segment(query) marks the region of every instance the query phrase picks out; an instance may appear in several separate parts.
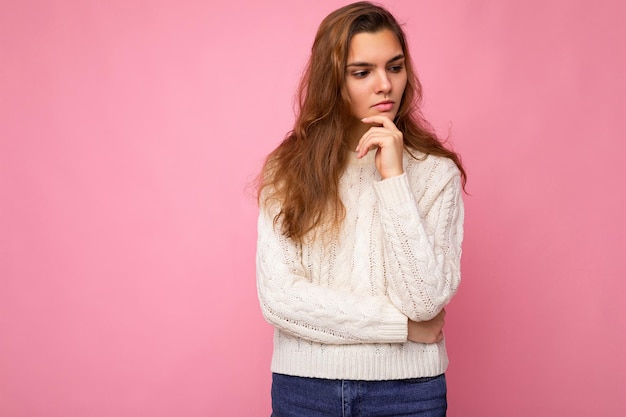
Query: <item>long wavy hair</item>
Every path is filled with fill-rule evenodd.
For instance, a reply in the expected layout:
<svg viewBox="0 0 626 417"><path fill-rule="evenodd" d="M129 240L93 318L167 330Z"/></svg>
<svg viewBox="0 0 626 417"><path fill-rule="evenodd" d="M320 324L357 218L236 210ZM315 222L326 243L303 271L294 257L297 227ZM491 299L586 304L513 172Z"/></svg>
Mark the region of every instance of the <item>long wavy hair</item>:
<svg viewBox="0 0 626 417"><path fill-rule="evenodd" d="M288 133L283 141L267 158L259 179L258 199L260 204L268 204L270 200L279 204L280 209L274 219L275 225L280 223L282 234L300 243L306 234L322 226L336 228L343 220L345 212L339 193L339 178L345 168L349 152L347 131L354 117L351 113L351 105L345 85L346 68L350 45L353 35L360 33L376 33L387 28L396 35L404 52L407 75L407 84L394 122L403 135L405 148L409 152L418 151L428 155L444 156L453 160L460 170L464 186L467 177L459 156L444 146L420 111L422 88L412 64L404 32L392 14L382 7L369 2L358 2L343 7L331 13L320 24L313 44L311 56L303 73L297 95L297 106L296 119L293 130Z"/></svg>

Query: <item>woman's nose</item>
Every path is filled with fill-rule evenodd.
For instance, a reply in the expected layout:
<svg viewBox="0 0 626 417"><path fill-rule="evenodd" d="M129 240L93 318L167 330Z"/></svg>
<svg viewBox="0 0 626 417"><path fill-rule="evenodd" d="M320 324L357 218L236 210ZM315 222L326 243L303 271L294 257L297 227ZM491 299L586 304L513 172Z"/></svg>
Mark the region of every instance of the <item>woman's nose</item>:
<svg viewBox="0 0 626 417"><path fill-rule="evenodd" d="M390 91L391 87L391 83L386 72L380 72L377 79L376 92L379 93L387 93Z"/></svg>

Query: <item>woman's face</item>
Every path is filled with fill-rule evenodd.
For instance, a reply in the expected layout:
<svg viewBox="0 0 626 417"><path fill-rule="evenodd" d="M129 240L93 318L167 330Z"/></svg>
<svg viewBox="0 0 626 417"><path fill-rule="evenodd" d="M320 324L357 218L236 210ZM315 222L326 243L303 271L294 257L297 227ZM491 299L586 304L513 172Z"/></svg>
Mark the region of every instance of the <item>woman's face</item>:
<svg viewBox="0 0 626 417"><path fill-rule="evenodd" d="M358 33L352 38L348 55L345 79L345 84L351 103L351 111L356 120L353 129L362 134L371 126L359 122L363 118L374 115L384 115L393 121L398 111L407 81L404 53L396 35L387 29L372 33Z"/></svg>

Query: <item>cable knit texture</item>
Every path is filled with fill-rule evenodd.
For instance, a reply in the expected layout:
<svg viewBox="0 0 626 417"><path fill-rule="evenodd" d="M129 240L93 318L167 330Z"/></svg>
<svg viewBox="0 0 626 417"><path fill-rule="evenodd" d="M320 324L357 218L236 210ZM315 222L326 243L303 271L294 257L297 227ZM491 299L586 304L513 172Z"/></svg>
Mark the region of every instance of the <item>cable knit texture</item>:
<svg viewBox="0 0 626 417"><path fill-rule="evenodd" d="M429 320L438 314L455 293L459 284L463 215L460 175L454 163L447 158L421 155L416 159L404 152L404 175L382 180L374 166L375 149L358 161L353 153L340 180L340 195L347 212L339 232L324 239L308 238L300 245L282 235L273 222L278 209L270 204L261 207L258 224L257 265L257 289L263 315L275 328L272 372L291 375L335 379L384 380L434 376L445 372L448 362L444 341L434 344L424 344L407 341L407 318L417 321Z"/></svg>

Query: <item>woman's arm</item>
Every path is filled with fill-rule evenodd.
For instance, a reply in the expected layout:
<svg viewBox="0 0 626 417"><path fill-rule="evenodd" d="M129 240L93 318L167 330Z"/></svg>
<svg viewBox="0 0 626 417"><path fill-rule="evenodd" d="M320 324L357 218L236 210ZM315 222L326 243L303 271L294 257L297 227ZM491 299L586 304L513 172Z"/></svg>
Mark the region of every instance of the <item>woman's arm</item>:
<svg viewBox="0 0 626 417"><path fill-rule="evenodd" d="M292 240L283 236L273 224L273 215L262 208L258 222L257 263L257 289L262 312L268 322L284 331L305 339L328 344L383 343L401 343L407 341L408 319L386 296L369 296L357 295L314 284L307 279L300 258L298 247Z"/></svg>
<svg viewBox="0 0 626 417"><path fill-rule="evenodd" d="M402 175L389 178L373 185L380 203L381 221L385 236L384 251L389 265L388 278L388 293L393 303L410 319L416 321L427 321L437 316L455 293L460 282L460 262L463 233L463 205L461 197L462 190L459 172L454 163L446 158L428 157L426 161L420 163L424 169L415 169Z"/></svg>

